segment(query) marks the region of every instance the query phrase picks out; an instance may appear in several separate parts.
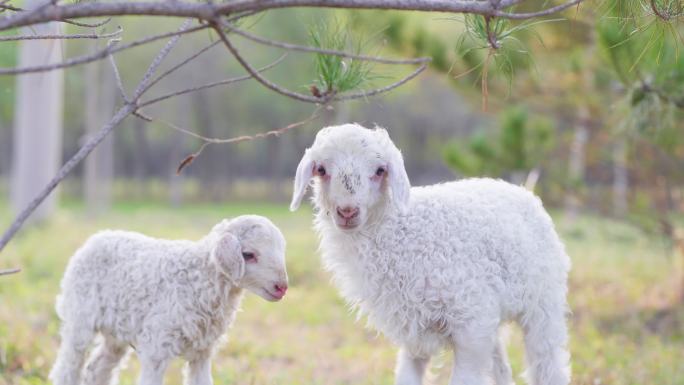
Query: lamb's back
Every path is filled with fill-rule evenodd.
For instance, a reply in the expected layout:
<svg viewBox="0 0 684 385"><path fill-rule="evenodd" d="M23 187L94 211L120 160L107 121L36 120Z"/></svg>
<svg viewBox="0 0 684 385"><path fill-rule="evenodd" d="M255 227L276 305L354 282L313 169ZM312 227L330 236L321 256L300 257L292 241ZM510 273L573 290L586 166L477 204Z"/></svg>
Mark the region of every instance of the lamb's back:
<svg viewBox="0 0 684 385"><path fill-rule="evenodd" d="M106 313L121 313L123 317L130 312L138 311L142 314L153 305L154 298L165 298L163 292L172 290L183 277L183 273L192 272L192 267L200 267L205 262L201 257L192 254L194 242L157 239L133 232L108 230L99 232L89 238L70 260L61 284L62 291L57 302L57 311L61 318L71 316L67 313L85 313L98 309L101 318L108 318Z"/></svg>

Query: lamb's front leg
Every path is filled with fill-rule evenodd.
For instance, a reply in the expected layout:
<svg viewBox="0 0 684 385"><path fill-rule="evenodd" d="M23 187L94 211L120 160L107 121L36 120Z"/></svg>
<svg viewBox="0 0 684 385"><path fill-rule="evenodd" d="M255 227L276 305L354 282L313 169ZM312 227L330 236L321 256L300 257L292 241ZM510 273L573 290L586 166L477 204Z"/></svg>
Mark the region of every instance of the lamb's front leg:
<svg viewBox="0 0 684 385"><path fill-rule="evenodd" d="M163 379L165 371L169 363L170 359L164 359L154 358L143 354L139 354L141 366L141 372L139 378L138 385L163 385Z"/></svg>
<svg viewBox="0 0 684 385"><path fill-rule="evenodd" d="M399 352L397 361L395 385L422 385L423 377L429 361L429 358L418 357L411 354L406 348L402 348Z"/></svg>
<svg viewBox="0 0 684 385"><path fill-rule="evenodd" d="M211 356L210 352L205 352L198 357L188 361L185 373L185 378L184 385L212 385L213 381L211 373Z"/></svg>
<svg viewBox="0 0 684 385"><path fill-rule="evenodd" d="M460 332L454 339L454 363L450 385L491 385L493 382L492 374L493 368L493 352L496 346L496 339L494 335L481 334L481 331L471 332Z"/></svg>

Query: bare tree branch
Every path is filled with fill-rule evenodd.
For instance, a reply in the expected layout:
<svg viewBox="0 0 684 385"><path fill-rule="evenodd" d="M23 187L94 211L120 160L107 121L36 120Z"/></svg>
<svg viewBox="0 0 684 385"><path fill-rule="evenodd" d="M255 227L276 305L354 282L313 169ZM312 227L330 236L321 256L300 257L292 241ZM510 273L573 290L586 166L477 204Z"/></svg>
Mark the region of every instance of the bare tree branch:
<svg viewBox="0 0 684 385"><path fill-rule="evenodd" d="M187 166L191 164L196 158L200 156L204 149L211 144L227 144L247 141L274 136L279 136L293 129L304 125L311 122L317 118L320 110L324 107L322 105L317 107L309 117L305 119L274 130L253 135L246 135L225 139L212 138L204 136L178 126L170 122L164 120L153 118L139 112L134 115L148 122L157 122L177 131L195 138L199 139L204 142L197 151L183 159L180 163L177 169L177 175Z"/></svg>
<svg viewBox="0 0 684 385"><path fill-rule="evenodd" d="M120 95L125 102L129 103L130 101L127 96L119 70L115 60L114 56L110 54L109 57L110 64L112 68L115 78L116 85ZM119 42L119 38L108 42L108 46L114 45Z"/></svg>
<svg viewBox="0 0 684 385"><path fill-rule="evenodd" d="M195 53L169 69L161 74L150 83L149 88L151 88L157 83L191 61L198 57L205 52L209 50L222 42L218 40L206 46L201 49Z"/></svg>
<svg viewBox="0 0 684 385"><path fill-rule="evenodd" d="M491 14L491 16L503 18L514 19L527 19L550 15L556 13L560 12L564 10L580 3L585 0L571 0L571 1L540 11L536 12L524 13L512 13L500 11L496 11Z"/></svg>
<svg viewBox="0 0 684 385"><path fill-rule="evenodd" d="M178 31L161 50L151 63L137 87L132 98L132 101L137 102L140 97L149 87L155 72L163 60L177 43L180 38L182 32L188 29L189 24L192 22L192 19L187 19L182 25Z"/></svg>
<svg viewBox="0 0 684 385"><path fill-rule="evenodd" d="M224 16L240 12L261 11L269 9L297 7L339 8L356 9L386 9L434 12L469 13L508 18L530 18L533 14L510 14L499 10L517 2L501 2L496 7L489 1L457 0L235 0L221 3L201 2L196 3L181 1L151 2L134 1L130 2L79 2L74 4L50 5L28 12L22 12L0 19L0 30L53 21L62 21L76 18L129 15L168 16L199 19L208 21L214 20L219 16ZM562 10L583 0L573 0L573 4L550 8L539 15L552 13L552 10Z"/></svg>
<svg viewBox="0 0 684 385"><path fill-rule="evenodd" d="M342 94L336 96L331 99L337 101L356 99L369 97L383 93L387 92L400 86L411 80L427 69L427 64L422 64L419 68L400 80L384 87L371 90L354 93L350 93Z"/></svg>
<svg viewBox="0 0 684 385"><path fill-rule="evenodd" d="M72 34L34 35L0 36L0 42L12 41L27 40L59 40L82 39L99 39L116 37L120 35L124 30L119 26L116 31L110 33L102 34Z"/></svg>
<svg viewBox="0 0 684 385"><path fill-rule="evenodd" d="M112 54L155 41L175 36L191 33L208 28L206 25L200 25L184 30L164 33L151 36L131 42L131 43L111 47L109 46L95 53L81 56L66 60L66 61L49 65L9 68L0 68L0 75L12 75L28 73L44 72L73 66L87 63L103 59Z"/></svg>
<svg viewBox="0 0 684 385"><path fill-rule="evenodd" d="M81 27L91 28L95 28L103 26L110 22L112 18L108 18L100 22L94 23L77 22L72 20L56 20L56 21ZM9 10L17 12L25 12L26 10L22 8L6 4L9 0L4 1L0 2L0 13L6 10Z"/></svg>
<svg viewBox="0 0 684 385"><path fill-rule="evenodd" d="M94 23L90 23L78 22L71 20L60 20L61 22L72 25L81 27L90 28L97 28L105 25L109 23L112 19L111 17L103 20L99 22Z"/></svg>
<svg viewBox="0 0 684 385"><path fill-rule="evenodd" d="M210 88L216 87L217 86L230 84L251 79L253 75L245 75L243 76L231 78L198 86L177 91L160 96L150 100L141 102L138 105L140 108L154 104L173 97ZM264 72L274 67L284 60L287 54L284 54L275 61L257 70L257 72ZM152 83L150 85L151 88Z"/></svg>
<svg viewBox="0 0 684 385"><path fill-rule="evenodd" d="M236 59L251 76L266 87L278 93L289 97L298 100L311 103L320 103L324 104L330 100L330 96L323 98L310 96L292 91L284 88L272 82L261 75L244 59L236 48L229 40L217 22L213 21L210 23L214 29L219 35L224 44Z"/></svg>
<svg viewBox="0 0 684 385"><path fill-rule="evenodd" d="M11 268L13 269L8 269L0 270L0 276L7 275L9 275L17 273L21 271L21 269L17 268Z"/></svg>
<svg viewBox="0 0 684 385"><path fill-rule="evenodd" d="M229 23L224 22L220 24L233 32L255 42L266 45L295 51L317 53L354 59L389 64L419 64L431 61L431 57L424 57L405 59L394 59L354 54L342 51L323 49L314 47L297 45L268 39L255 35L240 29Z"/></svg>

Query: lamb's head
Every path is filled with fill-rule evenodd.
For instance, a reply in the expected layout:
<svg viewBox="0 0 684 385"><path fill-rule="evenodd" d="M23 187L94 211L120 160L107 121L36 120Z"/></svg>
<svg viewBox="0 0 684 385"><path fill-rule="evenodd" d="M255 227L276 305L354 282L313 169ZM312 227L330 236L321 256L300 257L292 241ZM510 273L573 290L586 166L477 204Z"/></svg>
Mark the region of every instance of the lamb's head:
<svg viewBox="0 0 684 385"><path fill-rule="evenodd" d="M248 290L270 301L277 301L283 298L288 286L288 279L285 264L285 240L281 232L274 224L264 217L252 215L247 215L228 220L224 220L213 228L210 238L213 245L211 253L214 262L222 273L237 286Z"/></svg>
<svg viewBox="0 0 684 385"><path fill-rule="evenodd" d="M328 216L337 228L344 231L351 231L362 228L367 222L370 213L379 208L393 207L401 211L405 210L408 204L410 185L405 169L401 153L391 140L386 130L380 128L368 129L356 124L327 127L319 131L312 146L305 153L299 164L296 172L291 210L298 208L311 180L314 180L314 205Z"/></svg>

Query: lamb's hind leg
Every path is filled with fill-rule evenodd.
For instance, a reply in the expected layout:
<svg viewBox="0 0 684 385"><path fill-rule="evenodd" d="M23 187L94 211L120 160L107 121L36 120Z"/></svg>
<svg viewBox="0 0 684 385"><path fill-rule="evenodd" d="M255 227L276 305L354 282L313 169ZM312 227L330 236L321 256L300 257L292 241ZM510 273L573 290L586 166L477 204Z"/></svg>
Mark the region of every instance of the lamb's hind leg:
<svg viewBox="0 0 684 385"><path fill-rule="evenodd" d="M465 329L454 336L454 363L450 385L490 385L492 382L492 375L494 368L494 357L493 353L496 345L496 328L488 332L478 328L467 331Z"/></svg>
<svg viewBox="0 0 684 385"><path fill-rule="evenodd" d="M494 381L495 385L510 385L514 384L512 376L512 371L508 359L506 348L506 339L502 330L501 329L506 326L500 327L498 340L495 347L493 357L493 367Z"/></svg>
<svg viewBox="0 0 684 385"><path fill-rule="evenodd" d="M127 345L117 340L110 336L104 336L91 354L85 368L83 381L84 385L104 385L115 384L117 379L115 373L119 363L126 353L128 349Z"/></svg>
<svg viewBox="0 0 684 385"><path fill-rule="evenodd" d="M567 385L570 381L570 369L569 362L570 356L566 347L568 337L565 316L565 306L559 304L555 306L545 306L537 312L527 316L525 324L523 325L527 364L526 377L529 385Z"/></svg>
<svg viewBox="0 0 684 385"><path fill-rule="evenodd" d="M82 370L86 352L93 338L95 333L91 330L83 325L77 324L72 321L64 321L61 330L61 341L56 360L51 370L49 377L54 385L79 385L80 381L80 375Z"/></svg>
<svg viewBox="0 0 684 385"><path fill-rule="evenodd" d="M141 351L137 351L141 366L141 370L137 385L163 385L164 374L169 363L172 357L166 354L157 354L163 349L158 349L156 353L154 348L151 352Z"/></svg>
<svg viewBox="0 0 684 385"><path fill-rule="evenodd" d="M211 351L209 350L199 354L188 362L184 372L185 377L184 381L184 385L213 385L213 382L211 374Z"/></svg>
<svg viewBox="0 0 684 385"><path fill-rule="evenodd" d="M398 385L421 385L423 381L423 378L429 362L429 358L415 356L409 352L406 348L402 348L399 352L397 360L395 384Z"/></svg>

